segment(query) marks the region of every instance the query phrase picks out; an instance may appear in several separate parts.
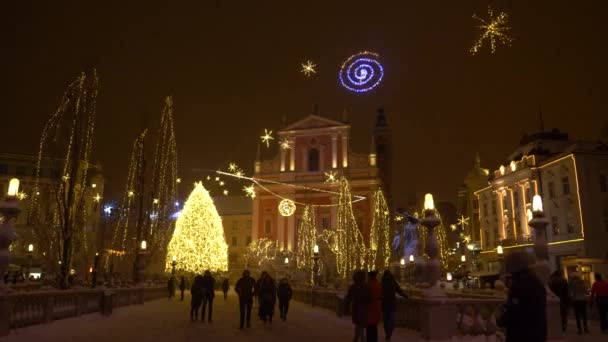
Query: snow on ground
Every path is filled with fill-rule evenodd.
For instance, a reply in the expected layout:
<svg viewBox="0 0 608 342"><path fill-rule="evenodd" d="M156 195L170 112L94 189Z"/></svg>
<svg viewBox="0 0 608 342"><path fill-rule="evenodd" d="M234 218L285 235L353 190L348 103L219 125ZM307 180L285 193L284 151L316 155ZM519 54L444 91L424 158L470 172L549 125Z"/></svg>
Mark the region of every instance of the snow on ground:
<svg viewBox="0 0 608 342"><path fill-rule="evenodd" d="M189 295L184 301L163 299L148 302L143 305L137 305L116 309L111 316L105 317L98 314L90 314L75 318L60 320L51 323L14 330L3 341L11 342L16 341L22 342L29 341L45 342L58 341L66 342L89 341L93 342L100 341L118 342L123 341L207 341L277 341L286 342L309 341L352 341L354 329L349 318L339 318L333 313L324 309L312 307L292 300L286 323L278 320L278 308L271 326L266 326L256 317L257 307L252 310L252 327L244 330L238 330L239 319L237 298L233 291L226 302L221 293L217 291L214 303L213 323L189 322ZM391 341L417 341L417 334L397 328ZM385 339L381 324L379 330L379 340Z"/></svg>

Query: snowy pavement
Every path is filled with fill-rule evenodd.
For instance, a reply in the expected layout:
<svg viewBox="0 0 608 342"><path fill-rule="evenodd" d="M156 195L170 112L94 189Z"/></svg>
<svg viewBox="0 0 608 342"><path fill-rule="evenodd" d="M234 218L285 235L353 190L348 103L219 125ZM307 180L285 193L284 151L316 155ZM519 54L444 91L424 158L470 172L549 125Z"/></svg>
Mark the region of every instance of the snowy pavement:
<svg viewBox="0 0 608 342"><path fill-rule="evenodd" d="M112 315L107 317L95 313L15 330L11 331L10 335L0 340L8 342L23 342L27 341L50 342L108 341L113 342L127 341L131 342L160 341L271 341L291 342L306 341L351 341L353 337L353 327L349 318L338 318L333 312L320 308L315 308L292 300L287 322L279 321L276 316L271 326L266 326L256 317L257 307L252 311L252 328L238 331L238 304L236 295L232 292L225 302L222 295L217 291L214 303L213 323L189 322L189 294L184 301L163 299L147 302L143 305L134 305L116 309ZM608 335L600 334L597 320L590 324L591 335L576 335L574 320L570 319L566 341L579 342L591 342L608 341ZM408 330L397 328L391 341L419 341L419 335ZM379 340L385 339L381 324L379 330Z"/></svg>
<svg viewBox="0 0 608 342"><path fill-rule="evenodd" d="M265 326L257 317L255 304L252 313L252 328L238 331L238 304L236 296L233 291L225 302L221 293L217 291L214 303L213 323L189 322L189 294L184 302L164 299L147 302L143 305L136 305L116 309L111 316L105 317L98 314L90 314L75 318L60 320L51 323L14 330L5 338L0 340L10 342L17 341L21 342L30 341L44 342L59 341L65 342L88 341L109 341L113 342L132 341L272 341L290 342L303 341L351 341L353 337L353 326L349 318L338 318L333 312L292 301L287 322L283 322L278 319L278 310L271 326ZM418 341L417 334L397 328L391 341ZM384 339L383 329L379 325L379 341Z"/></svg>

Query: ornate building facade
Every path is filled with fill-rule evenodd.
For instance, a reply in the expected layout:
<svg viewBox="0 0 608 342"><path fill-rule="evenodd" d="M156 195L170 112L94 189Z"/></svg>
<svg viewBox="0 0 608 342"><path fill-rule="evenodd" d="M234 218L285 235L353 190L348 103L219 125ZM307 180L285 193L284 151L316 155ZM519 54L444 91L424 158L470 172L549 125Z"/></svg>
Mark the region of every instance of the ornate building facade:
<svg viewBox="0 0 608 342"><path fill-rule="evenodd" d="M270 181L255 187L256 196L253 202L253 216L252 239L266 238L276 240L281 250L296 251L297 229L303 213L305 205L314 204L317 230L334 228L336 224L338 195L334 193L319 192L310 189L318 189L333 192L338 192L338 185L326 182L327 175L331 173L337 176L343 175L349 180L353 195L364 196L364 200L353 203L353 208L359 228L367 241L372 221L372 193L381 187L390 191L390 135L384 111L379 109L376 118L376 124L372 131L372 145L369 153L359 154L352 151L350 147L350 123L343 121L338 121L314 114L290 124L278 131L278 141L289 141L290 148L281 150L273 159L263 160L258 156L255 165L254 178ZM277 208L283 198L296 202L296 211L292 216L283 217ZM385 196L390 200L390 192Z"/></svg>
<svg viewBox="0 0 608 342"><path fill-rule="evenodd" d="M474 193L479 190L488 186L489 170L485 168L481 167L481 163L479 155L477 153L473 167L467 174L462 185L458 191L457 208L457 216L461 219L468 220L463 229L465 234L469 236L473 242L480 242L480 225L479 204L477 196Z"/></svg>

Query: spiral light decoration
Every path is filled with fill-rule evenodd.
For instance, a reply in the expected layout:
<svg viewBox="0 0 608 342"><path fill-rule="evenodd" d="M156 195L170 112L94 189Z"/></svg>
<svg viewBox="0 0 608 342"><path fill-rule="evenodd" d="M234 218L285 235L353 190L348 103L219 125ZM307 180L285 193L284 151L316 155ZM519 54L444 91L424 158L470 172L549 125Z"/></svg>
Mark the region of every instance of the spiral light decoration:
<svg viewBox="0 0 608 342"><path fill-rule="evenodd" d="M369 91L375 88L382 80L384 73L383 67L378 61L379 55L372 52L365 51L351 56L342 65L339 74L341 84L347 89L354 92L361 93Z"/></svg>

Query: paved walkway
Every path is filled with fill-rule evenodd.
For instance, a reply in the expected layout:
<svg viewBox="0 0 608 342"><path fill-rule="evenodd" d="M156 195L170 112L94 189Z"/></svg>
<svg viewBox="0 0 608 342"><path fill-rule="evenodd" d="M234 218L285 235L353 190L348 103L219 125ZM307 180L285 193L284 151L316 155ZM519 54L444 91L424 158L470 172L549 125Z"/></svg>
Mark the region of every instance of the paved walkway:
<svg viewBox="0 0 608 342"><path fill-rule="evenodd" d="M9 342L16 341L22 342L27 341L47 342L56 341L68 342L85 341L136 342L151 341L277 341L285 342L308 341L353 341L353 327L349 318L340 319L331 311L312 307L292 300L287 322L278 321L278 311L271 326L264 326L255 314L257 307L252 312L252 328L238 331L238 303L234 291L225 302L220 292L215 293L213 323L189 322L189 295L184 302L163 299L115 310L112 316L106 317L96 314L92 314L56 321L50 324L34 326L15 330L5 339L0 340ZM416 335L403 329L396 329L392 341L417 341ZM383 341L384 335L380 325L379 339Z"/></svg>
<svg viewBox="0 0 608 342"><path fill-rule="evenodd" d="M252 328L238 331L238 307L236 295L232 292L226 302L221 293L217 291L214 306L214 323L189 322L189 294L184 302L164 299L152 301L145 304L126 307L115 310L112 316L106 317L96 314L85 315L80 317L61 320L52 323L13 330L10 335L0 341L15 342L33 341L42 342L56 342L105 341L116 342L127 341L131 342L160 341L276 341L287 342L310 341L351 341L353 336L353 327L349 318L338 318L333 312L292 301L287 323L276 319L271 326L264 326L254 313L258 311L255 305L252 314ZM608 335L600 335L597 320L591 323L589 335L576 335L574 319L570 319L566 341L577 342L592 342L608 341ZM419 341L418 335L404 329L396 328L392 341ZM379 326L379 340L383 340L384 336L382 326Z"/></svg>

